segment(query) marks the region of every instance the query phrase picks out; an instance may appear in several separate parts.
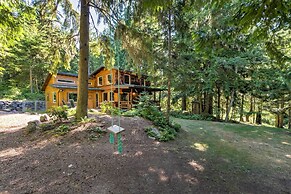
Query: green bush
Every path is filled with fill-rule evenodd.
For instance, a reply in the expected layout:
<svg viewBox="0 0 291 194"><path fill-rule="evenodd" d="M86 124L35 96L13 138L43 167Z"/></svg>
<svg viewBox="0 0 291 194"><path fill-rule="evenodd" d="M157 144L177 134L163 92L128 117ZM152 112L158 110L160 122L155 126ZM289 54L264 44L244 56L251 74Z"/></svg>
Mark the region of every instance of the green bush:
<svg viewBox="0 0 291 194"><path fill-rule="evenodd" d="M177 124L168 123L163 113L156 106L151 104L149 95L143 94L140 98L138 103L137 108L138 115L149 120L153 122L154 125L158 127L159 132L160 130L160 135L158 138L156 134L152 132L152 128L146 128L145 130L149 136L154 137L159 140L162 141L167 141L175 139L175 135L176 136L178 131L180 130L181 126Z"/></svg>
<svg viewBox="0 0 291 194"><path fill-rule="evenodd" d="M68 133L70 130L69 126L65 125L60 125L59 127L52 131L53 134L57 136L62 136Z"/></svg>
<svg viewBox="0 0 291 194"><path fill-rule="evenodd" d="M139 114L138 109L133 108L130 110L126 111L122 113L122 116L128 117L132 117L140 115Z"/></svg>
<svg viewBox="0 0 291 194"><path fill-rule="evenodd" d="M118 108L114 107L113 103L108 101L103 101L105 102L102 102L100 106L102 114L103 113L117 115L118 115L119 111L118 112Z"/></svg>
<svg viewBox="0 0 291 194"><path fill-rule="evenodd" d="M66 106L53 106L53 107L49 109L48 113L51 118L55 121L62 121L64 118L64 120L68 119L68 107Z"/></svg>

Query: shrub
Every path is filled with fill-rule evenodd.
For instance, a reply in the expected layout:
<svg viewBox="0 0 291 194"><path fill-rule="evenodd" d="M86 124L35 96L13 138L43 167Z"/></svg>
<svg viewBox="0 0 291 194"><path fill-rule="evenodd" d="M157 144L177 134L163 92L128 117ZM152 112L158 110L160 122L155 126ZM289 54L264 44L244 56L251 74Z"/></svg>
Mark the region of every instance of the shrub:
<svg viewBox="0 0 291 194"><path fill-rule="evenodd" d="M118 112L118 108L114 107L113 103L108 101L103 101L105 102L102 102L100 106L102 114L103 113L117 115L118 115L119 111Z"/></svg>
<svg viewBox="0 0 291 194"><path fill-rule="evenodd" d="M129 117L139 116L139 114L138 109L133 108L130 110L126 111L122 113L122 116Z"/></svg>
<svg viewBox="0 0 291 194"><path fill-rule="evenodd" d="M50 108L48 112L49 116L55 121L62 121L64 118L65 120L68 119L68 107L66 106L53 106L55 107Z"/></svg>
<svg viewBox="0 0 291 194"><path fill-rule="evenodd" d="M159 110L157 106L151 104L149 95L143 94L140 98L140 100L137 106L137 111L139 115L140 116L149 120L153 122L155 126L157 126L160 133L158 136L154 131L153 133L153 128L146 128L145 130L149 136L153 137L159 140L160 141L166 141L173 140L177 134L181 127L177 124L168 123L163 113Z"/></svg>
<svg viewBox="0 0 291 194"><path fill-rule="evenodd" d="M62 136L68 133L70 130L69 126L65 125L60 125L59 127L52 131L53 134L57 136Z"/></svg>

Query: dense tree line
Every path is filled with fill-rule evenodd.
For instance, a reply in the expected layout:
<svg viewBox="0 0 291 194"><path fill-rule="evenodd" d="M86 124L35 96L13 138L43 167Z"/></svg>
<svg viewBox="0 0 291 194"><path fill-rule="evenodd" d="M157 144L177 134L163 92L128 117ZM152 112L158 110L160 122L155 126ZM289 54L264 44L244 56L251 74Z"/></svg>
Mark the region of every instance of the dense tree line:
<svg viewBox="0 0 291 194"><path fill-rule="evenodd" d="M29 5L22 2L14 3L10 1L0 4L1 21L0 26L0 44L1 60L0 64L1 92L2 97L9 91L27 88L31 93L39 92L44 76L48 71L55 72L62 67L68 70L79 71L79 82L84 81L79 93L86 94L87 89L86 78L88 71L104 64L108 67L119 65L125 68L131 68L140 73L149 74L152 82L168 89L164 96L163 108L169 117L171 110L179 110L199 114L215 116L219 120L236 120L261 124L265 122L280 127L288 124L290 129L291 85L291 71L290 58L291 46L290 26L291 16L289 10L291 3L286 0L253 1L249 0L241 1L233 0L211 1L174 0L140 1L125 0L115 1L80 1L81 20L69 1L55 1L38 0ZM82 107L78 114L80 118L87 114L85 99L87 95L78 95L79 99L78 107ZM100 22L104 22L108 28L102 32L97 29ZM87 45L86 51L82 51L82 44ZM97 21L92 17L93 13L97 15Z"/></svg>

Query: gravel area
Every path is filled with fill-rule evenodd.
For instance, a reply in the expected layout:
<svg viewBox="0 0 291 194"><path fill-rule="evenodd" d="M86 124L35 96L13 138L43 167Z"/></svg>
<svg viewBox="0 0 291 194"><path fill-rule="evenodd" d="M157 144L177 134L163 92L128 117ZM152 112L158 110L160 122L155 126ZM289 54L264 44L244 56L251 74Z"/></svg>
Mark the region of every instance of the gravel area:
<svg viewBox="0 0 291 194"><path fill-rule="evenodd" d="M0 111L0 131L3 130L19 128L25 127L27 124L27 122L34 120L39 120L40 115L32 115L28 113L13 113Z"/></svg>

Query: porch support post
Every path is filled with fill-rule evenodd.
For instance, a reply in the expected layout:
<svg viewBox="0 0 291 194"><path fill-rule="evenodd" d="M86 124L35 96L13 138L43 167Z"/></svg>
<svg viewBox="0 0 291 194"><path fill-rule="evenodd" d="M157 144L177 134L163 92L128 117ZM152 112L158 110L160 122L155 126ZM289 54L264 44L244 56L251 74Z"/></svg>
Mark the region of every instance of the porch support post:
<svg viewBox="0 0 291 194"><path fill-rule="evenodd" d="M132 108L133 100L133 89L131 89L130 94L130 108Z"/></svg>

